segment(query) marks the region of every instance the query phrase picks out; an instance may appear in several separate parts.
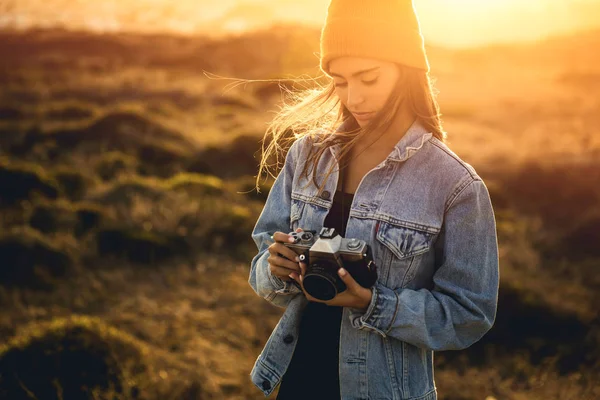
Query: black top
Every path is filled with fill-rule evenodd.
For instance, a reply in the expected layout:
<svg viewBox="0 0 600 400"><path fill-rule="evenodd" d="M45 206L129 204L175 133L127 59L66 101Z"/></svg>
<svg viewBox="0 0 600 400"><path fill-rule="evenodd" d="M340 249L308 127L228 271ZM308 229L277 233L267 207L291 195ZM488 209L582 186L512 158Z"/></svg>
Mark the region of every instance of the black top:
<svg viewBox="0 0 600 400"><path fill-rule="evenodd" d="M339 357L339 339L342 314L342 307L336 306L328 306L322 303L309 302L304 311L301 322L298 340L290 365L282 380L277 400L308 399L315 400L324 399L331 400L340 398L338 361ZM350 193L344 193L338 190L334 197L332 206L324 222L325 227L334 228L344 237L351 204L354 194Z"/></svg>

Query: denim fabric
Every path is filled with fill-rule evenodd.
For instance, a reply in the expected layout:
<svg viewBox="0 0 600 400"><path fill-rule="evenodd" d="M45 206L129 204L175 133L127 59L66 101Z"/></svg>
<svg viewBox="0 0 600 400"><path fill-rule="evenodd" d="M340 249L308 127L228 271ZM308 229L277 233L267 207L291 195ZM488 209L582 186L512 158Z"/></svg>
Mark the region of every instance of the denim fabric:
<svg viewBox="0 0 600 400"><path fill-rule="evenodd" d="M339 367L341 398L345 400L364 399L387 399L436 400L437 394L434 380L433 351L464 349L476 342L492 327L496 315L499 279L498 250L495 219L487 188L472 166L463 161L416 121L384 161L366 174L355 191L345 237L365 240L371 246L379 276L366 312L344 307L340 337ZM259 250L251 262L249 283L258 295L285 311L258 358L250 375L253 382L267 397L275 389L289 364L297 341L299 324L307 299L296 286L271 274L267 262L270 237L275 231L290 232L298 228L319 231L331 206L339 175L334 171L321 194L313 184L306 187L307 178L300 175L310 147L320 144L305 136L295 141L288 152L284 166L274 183L251 235ZM325 152L318 165L318 172L324 172L333 163L337 166L340 145L336 144Z"/></svg>

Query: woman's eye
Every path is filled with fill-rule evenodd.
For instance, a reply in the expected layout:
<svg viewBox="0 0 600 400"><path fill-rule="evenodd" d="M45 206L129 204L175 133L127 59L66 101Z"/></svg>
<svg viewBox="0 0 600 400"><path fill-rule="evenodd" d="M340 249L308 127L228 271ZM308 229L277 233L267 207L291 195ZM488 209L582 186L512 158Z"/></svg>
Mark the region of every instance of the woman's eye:
<svg viewBox="0 0 600 400"><path fill-rule="evenodd" d="M379 79L375 78L377 79L369 80L368 81L366 80L361 81L366 85L371 86L369 85L374 85L377 81Z"/></svg>
<svg viewBox="0 0 600 400"><path fill-rule="evenodd" d="M343 87L347 86L347 83L335 83L334 81L334 86L337 87Z"/></svg>

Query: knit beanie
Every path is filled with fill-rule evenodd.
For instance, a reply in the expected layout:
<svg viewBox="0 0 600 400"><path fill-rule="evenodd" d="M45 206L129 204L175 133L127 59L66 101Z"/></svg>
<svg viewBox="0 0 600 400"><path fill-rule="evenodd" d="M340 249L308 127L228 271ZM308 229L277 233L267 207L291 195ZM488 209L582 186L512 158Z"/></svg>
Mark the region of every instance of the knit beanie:
<svg viewBox="0 0 600 400"><path fill-rule="evenodd" d="M329 75L329 62L336 57L345 56L352 56L370 58L400 63L404 65L429 71L429 65L425 51L423 38L420 29L418 19L411 0L332 0L328 8L326 22L321 31L320 50L321 59L320 64L322 71Z"/></svg>

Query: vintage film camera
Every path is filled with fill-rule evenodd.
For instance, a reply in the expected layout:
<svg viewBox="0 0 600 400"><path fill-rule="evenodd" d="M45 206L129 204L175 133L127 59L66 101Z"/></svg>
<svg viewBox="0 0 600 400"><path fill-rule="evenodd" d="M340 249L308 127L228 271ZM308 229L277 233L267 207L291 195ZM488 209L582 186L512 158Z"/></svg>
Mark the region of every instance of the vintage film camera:
<svg viewBox="0 0 600 400"><path fill-rule="evenodd" d="M372 258L371 250L365 241L353 238L349 239L344 238L333 228L323 227L318 235L313 231L292 232L288 233L295 239L295 243L285 243L286 246L292 249L299 255L300 261L308 265L303 280L303 285L306 292L315 298L326 301L332 299L338 294L346 290L346 286L337 273L339 267L344 267L361 286L368 288L375 284L377 277L377 270Z"/></svg>

